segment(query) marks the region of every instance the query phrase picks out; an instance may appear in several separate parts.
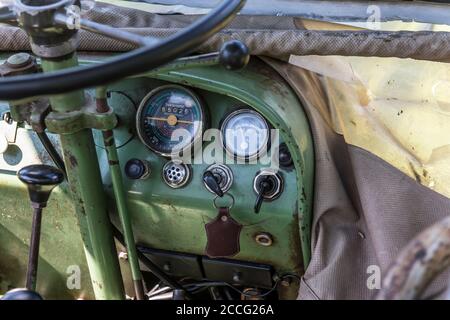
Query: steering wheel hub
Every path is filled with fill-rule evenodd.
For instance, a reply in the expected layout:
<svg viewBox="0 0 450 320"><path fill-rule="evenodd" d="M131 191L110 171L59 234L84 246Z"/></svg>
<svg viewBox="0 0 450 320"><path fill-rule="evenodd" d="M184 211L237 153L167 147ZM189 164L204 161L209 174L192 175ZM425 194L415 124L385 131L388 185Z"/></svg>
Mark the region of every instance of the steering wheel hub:
<svg viewBox="0 0 450 320"><path fill-rule="evenodd" d="M80 6L80 0L41 0L37 1L31 0L16 0L14 8L18 16L19 22L22 27L27 33L31 40L31 47L34 54L44 58L54 58L63 56L71 53L75 51L79 43L76 28L68 28L68 25L58 24L54 18L56 13L66 13L67 6Z"/></svg>

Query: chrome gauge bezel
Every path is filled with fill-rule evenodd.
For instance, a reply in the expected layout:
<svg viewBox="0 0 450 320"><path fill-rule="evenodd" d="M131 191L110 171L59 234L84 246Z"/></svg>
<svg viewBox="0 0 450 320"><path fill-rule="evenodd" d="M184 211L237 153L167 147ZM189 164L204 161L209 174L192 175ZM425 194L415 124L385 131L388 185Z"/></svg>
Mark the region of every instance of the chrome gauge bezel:
<svg viewBox="0 0 450 320"><path fill-rule="evenodd" d="M270 150L271 142L270 126L264 116L258 112L248 107L240 107L240 108L228 114L222 121L220 129L221 137L220 141L223 148L226 152L228 156L237 159L247 161L251 161L257 159L261 156L261 152L266 145L265 152L267 152ZM266 127L268 131L266 138L259 148L255 154L244 156L237 155L234 151L229 149L226 143L226 136L225 131L227 125L231 119L242 113L250 113L262 120Z"/></svg>
<svg viewBox="0 0 450 320"><path fill-rule="evenodd" d="M145 96L140 103L138 109L136 113L136 128L137 134L141 142L152 151L159 155L167 158L174 157L178 156L180 151L177 151L169 153L163 152L156 149L147 142L145 136L145 132L142 132L141 124L143 119L142 120L142 115L143 111L146 107L149 100L157 94L162 91L168 89L175 89L184 91L188 94L193 98L200 108L201 122L201 127L198 131L194 136L189 144L182 148L181 152L185 153L184 152L189 149L193 148L194 144L202 140L203 134L206 128L207 124L207 115L206 106L204 102L199 95L192 90L180 85L169 84L160 86L152 90L147 94Z"/></svg>

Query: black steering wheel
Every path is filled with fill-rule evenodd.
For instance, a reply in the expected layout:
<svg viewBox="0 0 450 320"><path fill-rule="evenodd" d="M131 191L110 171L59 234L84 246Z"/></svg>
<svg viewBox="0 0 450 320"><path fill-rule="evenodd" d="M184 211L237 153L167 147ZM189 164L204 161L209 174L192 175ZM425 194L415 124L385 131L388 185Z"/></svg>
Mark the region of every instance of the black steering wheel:
<svg viewBox="0 0 450 320"><path fill-rule="evenodd" d="M244 5L245 0L225 0L218 6L186 28L166 38L155 41L149 41L144 37L133 34L134 43L138 42L144 46L132 51L111 59L104 63L97 65L78 67L42 74L34 74L0 79L0 100L13 100L42 95L58 94L88 87L98 86L111 82L158 67L192 51L203 42L226 26ZM74 2L69 0L52 1L49 10L56 8L60 5L64 6ZM103 34L111 36L111 28L104 25L110 31ZM23 0L16 0L17 4L25 5ZM14 13L5 16L10 20ZM50 5L41 5L41 9ZM40 7L32 5L35 10Z"/></svg>

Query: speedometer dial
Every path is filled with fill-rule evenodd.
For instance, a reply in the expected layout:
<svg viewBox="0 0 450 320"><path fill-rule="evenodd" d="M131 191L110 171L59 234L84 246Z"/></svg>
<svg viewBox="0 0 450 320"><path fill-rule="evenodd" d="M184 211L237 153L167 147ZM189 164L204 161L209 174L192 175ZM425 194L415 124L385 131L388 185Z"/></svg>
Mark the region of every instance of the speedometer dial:
<svg viewBox="0 0 450 320"><path fill-rule="evenodd" d="M191 147L196 140L201 138L204 129L205 117L204 107L199 97L192 91L180 86L172 85L166 85L158 88L152 91L145 97L141 103L137 113L137 128L138 134L142 142L153 151L164 156L170 156L186 150Z"/></svg>
<svg viewBox="0 0 450 320"><path fill-rule="evenodd" d="M247 159L254 159L261 155L262 151L268 149L270 137L270 129L265 119L260 114L253 110L249 109L240 109L228 115L223 122L221 129L222 135L222 142L228 154L236 158Z"/></svg>

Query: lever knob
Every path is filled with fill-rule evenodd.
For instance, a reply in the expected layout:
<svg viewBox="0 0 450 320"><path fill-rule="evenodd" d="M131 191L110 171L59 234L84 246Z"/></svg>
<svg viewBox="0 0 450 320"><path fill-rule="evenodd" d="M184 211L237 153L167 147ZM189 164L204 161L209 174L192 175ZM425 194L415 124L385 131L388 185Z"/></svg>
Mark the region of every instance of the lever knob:
<svg viewBox="0 0 450 320"><path fill-rule="evenodd" d="M43 300L41 296L36 292L31 290L23 289L14 289L12 290L7 292L1 299L2 300Z"/></svg>
<svg viewBox="0 0 450 320"><path fill-rule="evenodd" d="M210 190L220 197L223 197L224 194L223 191L220 186L220 182L211 171L205 171L203 175L203 179L204 183L208 186Z"/></svg>
<svg viewBox="0 0 450 320"><path fill-rule="evenodd" d="M283 190L283 180L281 175L277 172L273 170L268 168L269 169L263 169L257 173L254 179L254 183L253 187L255 192L257 195L256 201L254 207L254 212L259 213L263 201L273 201L279 197Z"/></svg>
<svg viewBox="0 0 450 320"><path fill-rule="evenodd" d="M18 177L23 183L27 185L29 195L31 202L40 205L43 209L46 205L52 190L64 180L64 174L58 169L54 167L46 165L40 164L38 165L33 165L27 166L19 170Z"/></svg>
<svg viewBox="0 0 450 320"><path fill-rule="evenodd" d="M248 63L250 59L249 49L245 44L240 41L236 40L230 40L232 41L225 42L222 46L219 53L219 61L226 69L231 70L236 70L244 68Z"/></svg>
<svg viewBox="0 0 450 320"><path fill-rule="evenodd" d="M267 192L273 188L269 179L264 179L266 180L261 181L259 191L254 207L254 211L255 213L259 213L261 208L262 203Z"/></svg>

